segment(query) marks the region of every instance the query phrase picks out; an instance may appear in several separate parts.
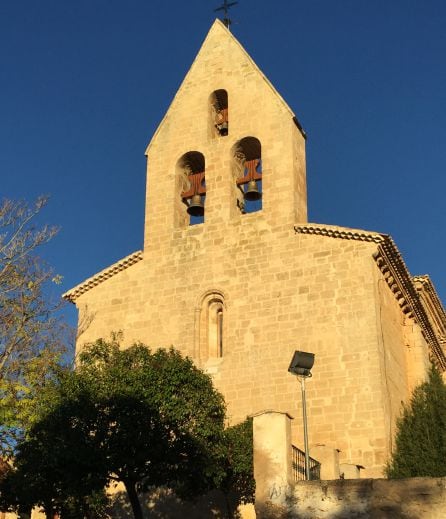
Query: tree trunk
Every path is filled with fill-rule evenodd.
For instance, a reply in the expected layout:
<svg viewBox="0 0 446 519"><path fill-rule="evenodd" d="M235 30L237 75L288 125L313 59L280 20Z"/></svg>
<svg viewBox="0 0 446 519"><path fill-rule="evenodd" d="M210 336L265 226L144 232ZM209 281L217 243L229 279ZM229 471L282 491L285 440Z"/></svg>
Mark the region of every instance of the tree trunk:
<svg viewBox="0 0 446 519"><path fill-rule="evenodd" d="M124 483L128 496L132 508L133 514L135 519L143 519L143 515L141 506L136 490L134 482L129 481Z"/></svg>
<svg viewBox="0 0 446 519"><path fill-rule="evenodd" d="M52 503L44 506L44 510L46 518L47 519L54 519L54 514L55 516L54 509Z"/></svg>
<svg viewBox="0 0 446 519"><path fill-rule="evenodd" d="M227 517L228 519L232 519L233 515L232 514L231 506L230 505L228 493L225 492L224 495L226 507Z"/></svg>

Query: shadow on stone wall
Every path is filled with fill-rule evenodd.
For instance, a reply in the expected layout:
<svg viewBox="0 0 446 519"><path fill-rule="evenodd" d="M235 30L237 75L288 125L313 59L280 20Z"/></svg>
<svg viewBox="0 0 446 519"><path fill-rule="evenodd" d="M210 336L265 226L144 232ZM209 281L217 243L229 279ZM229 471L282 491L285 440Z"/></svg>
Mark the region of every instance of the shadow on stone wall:
<svg viewBox="0 0 446 519"><path fill-rule="evenodd" d="M284 506L275 506L270 503L256 503L257 519L422 519L444 519L446 515L446 478L411 478L403 480L345 480L300 482L291 489Z"/></svg>
<svg viewBox="0 0 446 519"><path fill-rule="evenodd" d="M140 497L144 512L144 519L171 519L175 518L202 519L238 519L242 516L237 512L231 514L228 510L228 505L224 495L220 492L212 492L201 498L193 502L184 502L177 498L172 492L167 489L157 489L146 493ZM114 519L133 519L131 507L128 501L126 492L117 492L111 496L112 505L109 511L110 515ZM233 499L229 504L232 510L235 508Z"/></svg>

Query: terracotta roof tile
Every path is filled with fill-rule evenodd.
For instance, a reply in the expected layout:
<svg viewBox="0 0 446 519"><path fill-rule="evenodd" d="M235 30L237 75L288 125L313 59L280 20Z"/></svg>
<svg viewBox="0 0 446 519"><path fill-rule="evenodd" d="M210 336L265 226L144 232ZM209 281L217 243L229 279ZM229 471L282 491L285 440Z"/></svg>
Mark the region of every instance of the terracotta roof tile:
<svg viewBox="0 0 446 519"><path fill-rule="evenodd" d="M63 294L62 297L70 302L74 303L77 298L84 293L120 272L143 259L143 251L137 251L133 253L88 279Z"/></svg>

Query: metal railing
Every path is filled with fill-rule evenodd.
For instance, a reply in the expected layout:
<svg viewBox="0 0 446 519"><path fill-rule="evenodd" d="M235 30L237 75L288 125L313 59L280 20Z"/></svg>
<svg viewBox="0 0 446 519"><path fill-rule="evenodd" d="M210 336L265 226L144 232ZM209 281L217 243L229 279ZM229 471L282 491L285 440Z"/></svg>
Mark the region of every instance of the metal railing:
<svg viewBox="0 0 446 519"><path fill-rule="evenodd" d="M306 480L305 461L305 452L296 447L297 446L292 445L292 466L294 481ZM310 467L310 480L320 480L320 470L321 464L316 460L310 457L309 459Z"/></svg>

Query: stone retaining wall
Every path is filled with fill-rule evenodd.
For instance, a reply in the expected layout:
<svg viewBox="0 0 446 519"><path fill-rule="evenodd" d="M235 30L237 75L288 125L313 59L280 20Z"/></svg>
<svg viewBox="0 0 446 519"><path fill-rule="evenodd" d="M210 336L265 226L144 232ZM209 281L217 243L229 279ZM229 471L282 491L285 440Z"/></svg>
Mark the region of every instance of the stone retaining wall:
<svg viewBox="0 0 446 519"><path fill-rule="evenodd" d="M256 502L257 519L393 519L444 519L446 515L446 478L411 478L399 480L369 479L357 480L310 481L300 482L290 489L286 499L282 506L274 505L270 502Z"/></svg>

